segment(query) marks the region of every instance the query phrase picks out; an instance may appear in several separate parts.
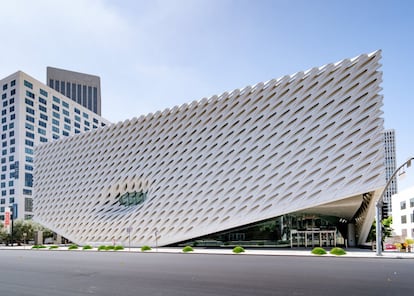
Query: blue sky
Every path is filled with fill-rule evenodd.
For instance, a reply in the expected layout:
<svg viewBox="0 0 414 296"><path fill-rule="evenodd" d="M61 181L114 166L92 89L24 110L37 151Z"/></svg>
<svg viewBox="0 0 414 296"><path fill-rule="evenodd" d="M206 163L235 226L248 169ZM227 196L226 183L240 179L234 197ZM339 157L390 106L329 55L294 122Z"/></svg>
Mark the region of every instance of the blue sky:
<svg viewBox="0 0 414 296"><path fill-rule="evenodd" d="M409 0L377 1L303 0L178 0L152 1L80 0L63 1L49 0L2 0L0 14L0 32L2 37L0 77L5 77L19 69L44 82L46 74L46 65L99 75L101 79L103 100L102 115L112 122L116 122L242 87L351 57L381 49L383 57L382 61L385 128L395 128L397 135L397 157L399 165L414 154L414 102L411 88L414 83L412 72L414 48L414 2ZM407 178L399 182L400 189L414 185L414 167L407 171Z"/></svg>

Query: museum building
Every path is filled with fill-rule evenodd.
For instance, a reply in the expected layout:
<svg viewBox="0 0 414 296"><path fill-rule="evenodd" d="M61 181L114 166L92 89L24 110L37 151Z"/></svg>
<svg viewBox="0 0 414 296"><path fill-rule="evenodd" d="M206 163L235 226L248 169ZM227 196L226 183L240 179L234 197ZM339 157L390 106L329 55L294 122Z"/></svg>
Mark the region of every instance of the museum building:
<svg viewBox="0 0 414 296"><path fill-rule="evenodd" d="M363 244L366 240L374 218L375 202L385 185L384 144L382 110L380 50L261 83L118 123L93 131L38 146L35 150L34 208L36 221L78 244L97 245L114 242L132 246L155 245L162 246L189 243L204 245L229 245L243 243L247 245L300 246L345 244L352 246Z"/></svg>

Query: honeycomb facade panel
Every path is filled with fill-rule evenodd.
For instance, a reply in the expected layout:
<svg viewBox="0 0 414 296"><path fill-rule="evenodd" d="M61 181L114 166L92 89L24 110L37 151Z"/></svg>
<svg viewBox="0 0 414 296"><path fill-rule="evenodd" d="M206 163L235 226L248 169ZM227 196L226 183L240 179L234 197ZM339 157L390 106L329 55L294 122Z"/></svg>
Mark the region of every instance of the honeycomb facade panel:
<svg viewBox="0 0 414 296"><path fill-rule="evenodd" d="M138 246L154 244L156 234L159 245L166 245L237 227L378 190L384 186L384 172L383 131L380 60L382 54L378 51L309 70L230 92L119 123L98 131L39 146L35 153L35 220L79 244L116 241Z"/></svg>

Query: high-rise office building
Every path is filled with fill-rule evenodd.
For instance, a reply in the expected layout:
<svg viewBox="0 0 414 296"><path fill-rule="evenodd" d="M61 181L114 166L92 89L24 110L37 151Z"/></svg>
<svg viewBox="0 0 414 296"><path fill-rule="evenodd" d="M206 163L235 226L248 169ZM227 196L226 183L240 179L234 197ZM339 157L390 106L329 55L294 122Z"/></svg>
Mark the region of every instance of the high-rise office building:
<svg viewBox="0 0 414 296"><path fill-rule="evenodd" d="M23 72L19 71L0 80L1 110L1 154L0 159L1 163L0 182L0 220L4 220L6 209L13 205L14 209L13 218L18 219L29 219L33 216L32 205L32 198L34 146L101 127L110 123L98 115ZM61 162L59 166L65 166Z"/></svg>
<svg viewBox="0 0 414 296"><path fill-rule="evenodd" d="M48 86L76 102L99 115L101 115L101 100L100 77L98 76L60 69L51 67L47 67L47 82Z"/></svg>
<svg viewBox="0 0 414 296"><path fill-rule="evenodd" d="M384 137L385 159L386 179L387 183L388 181L396 169L396 153L395 134L395 130L391 129L383 131ZM398 192L397 182L397 178L395 176L391 181L391 182L386 191L384 195L384 203L382 213L383 218L387 218L391 214L392 210L392 201L391 197Z"/></svg>

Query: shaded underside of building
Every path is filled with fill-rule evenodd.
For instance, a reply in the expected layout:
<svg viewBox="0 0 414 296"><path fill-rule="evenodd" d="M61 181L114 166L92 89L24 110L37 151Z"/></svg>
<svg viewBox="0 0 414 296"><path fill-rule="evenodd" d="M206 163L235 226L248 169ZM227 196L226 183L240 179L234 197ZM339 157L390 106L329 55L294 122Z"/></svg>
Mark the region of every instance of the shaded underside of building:
<svg viewBox="0 0 414 296"><path fill-rule="evenodd" d="M329 241L332 234L352 245L365 242L373 220L375 201L385 184L382 103L381 88L382 74L379 70L381 55L379 51L258 84L119 123L97 131L40 146L36 149L34 218L47 227L77 243L97 245L114 241L135 246L150 245L169 245L189 241L217 241L218 244L246 240L278 244L305 244L310 235L313 241ZM262 228L268 231L255 231L255 227Z"/></svg>

